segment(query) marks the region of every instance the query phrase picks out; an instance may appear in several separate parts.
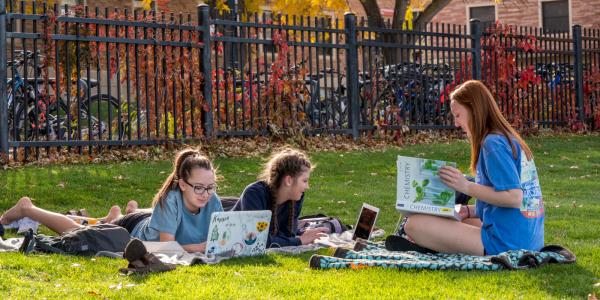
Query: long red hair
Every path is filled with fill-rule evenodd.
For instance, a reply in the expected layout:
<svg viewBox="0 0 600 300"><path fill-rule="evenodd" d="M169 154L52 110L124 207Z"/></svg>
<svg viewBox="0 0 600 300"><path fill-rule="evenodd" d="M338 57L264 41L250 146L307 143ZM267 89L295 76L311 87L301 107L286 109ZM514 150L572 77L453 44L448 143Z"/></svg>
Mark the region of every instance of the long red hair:
<svg viewBox="0 0 600 300"><path fill-rule="evenodd" d="M518 155L517 151L511 136L517 140L529 161L533 157L530 149L522 138L503 116L493 96L489 90L482 82L474 80L470 80L456 87L454 91L450 94L450 99L462 105L468 110L470 117L468 126L470 131L471 155L470 171L475 174L477 164L482 143L485 137L491 133L496 133L504 135L511 145L513 157L516 159Z"/></svg>

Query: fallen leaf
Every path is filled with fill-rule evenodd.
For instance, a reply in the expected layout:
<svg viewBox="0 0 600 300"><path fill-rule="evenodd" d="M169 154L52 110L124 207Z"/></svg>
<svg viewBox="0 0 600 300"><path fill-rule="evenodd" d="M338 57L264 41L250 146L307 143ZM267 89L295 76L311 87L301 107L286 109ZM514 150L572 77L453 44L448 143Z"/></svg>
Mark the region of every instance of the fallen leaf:
<svg viewBox="0 0 600 300"><path fill-rule="evenodd" d="M571 169L578 169L579 167L575 165L574 165L569 168Z"/></svg>
<svg viewBox="0 0 600 300"><path fill-rule="evenodd" d="M65 183L64 182L60 182L57 186L61 188L65 188Z"/></svg>
<svg viewBox="0 0 600 300"><path fill-rule="evenodd" d="M375 173L370 173L371 176L376 176L379 174Z"/></svg>

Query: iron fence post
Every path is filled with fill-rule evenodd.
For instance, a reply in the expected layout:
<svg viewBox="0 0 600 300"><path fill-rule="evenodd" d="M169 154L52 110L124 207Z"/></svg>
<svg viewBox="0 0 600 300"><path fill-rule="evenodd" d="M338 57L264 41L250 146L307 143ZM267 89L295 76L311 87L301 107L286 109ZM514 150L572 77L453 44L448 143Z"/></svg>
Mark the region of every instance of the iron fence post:
<svg viewBox="0 0 600 300"><path fill-rule="evenodd" d="M481 38L482 34L481 29L481 24L480 20L476 19L471 19L470 22L471 34L472 44L473 54L472 52L473 57L472 62L472 73L473 79L478 80L482 80L481 68L482 70L481 42Z"/></svg>
<svg viewBox="0 0 600 300"><path fill-rule="evenodd" d="M2 161L2 157L8 157L9 148L8 147L8 120L7 85L7 68L6 37L6 1L0 1L0 161Z"/></svg>
<svg viewBox="0 0 600 300"><path fill-rule="evenodd" d="M213 134L213 116L212 93L212 67L211 63L210 26L210 21L209 6L203 3L197 6L199 25L201 33L202 49L201 61L202 65L201 67L204 78L202 89L204 99L204 103L208 108L207 112L204 108L202 111L202 124L205 137L211 138Z"/></svg>
<svg viewBox="0 0 600 300"><path fill-rule="evenodd" d="M573 39L574 59L575 85L576 104L578 115L578 119L583 122L585 119L584 105L583 82L583 71L582 48L582 29L580 25L574 25L572 28Z"/></svg>
<svg viewBox="0 0 600 300"><path fill-rule="evenodd" d="M359 135L359 117L360 111L358 95L358 56L356 34L356 15L352 13L346 13L344 16L345 36L346 46L346 72L349 107L349 121L352 132L353 139L358 139Z"/></svg>

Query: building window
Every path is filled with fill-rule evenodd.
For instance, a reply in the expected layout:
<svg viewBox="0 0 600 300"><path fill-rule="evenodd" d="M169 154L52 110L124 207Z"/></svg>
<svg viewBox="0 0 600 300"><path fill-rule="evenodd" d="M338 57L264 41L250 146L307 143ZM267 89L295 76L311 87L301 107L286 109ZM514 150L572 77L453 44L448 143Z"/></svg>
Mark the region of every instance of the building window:
<svg viewBox="0 0 600 300"><path fill-rule="evenodd" d="M562 0L558 1L546 1L541 3L542 17L542 25L544 33L559 32L569 32L569 9L568 0Z"/></svg>
<svg viewBox="0 0 600 300"><path fill-rule="evenodd" d="M469 7L469 19L478 19L481 23L481 27L483 30L491 26L495 23L495 6L481 6L477 7Z"/></svg>

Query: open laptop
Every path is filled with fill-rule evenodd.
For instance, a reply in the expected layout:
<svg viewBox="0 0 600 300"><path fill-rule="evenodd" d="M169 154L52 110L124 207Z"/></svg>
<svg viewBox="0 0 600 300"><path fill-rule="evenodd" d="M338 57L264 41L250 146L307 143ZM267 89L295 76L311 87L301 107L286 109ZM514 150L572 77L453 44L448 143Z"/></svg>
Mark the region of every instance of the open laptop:
<svg viewBox="0 0 600 300"><path fill-rule="evenodd" d="M365 240L369 240L371 233L373 229L379 213L379 208L373 206L363 202L363 205L359 214L352 239L352 240L356 240L358 238Z"/></svg>
<svg viewBox="0 0 600 300"><path fill-rule="evenodd" d="M331 234L323 236L315 240L315 243L327 247L352 247L357 239L361 239L368 240L370 237L376 222L379 212L379 208L373 206L365 203L363 203L356 222L354 233L347 231L341 234Z"/></svg>
<svg viewBox="0 0 600 300"><path fill-rule="evenodd" d="M209 228L205 254L224 257L231 257L261 255L265 253L269 232L269 228L271 217L271 211L267 210L259 211L238 211L216 212L211 215L211 220Z"/></svg>

